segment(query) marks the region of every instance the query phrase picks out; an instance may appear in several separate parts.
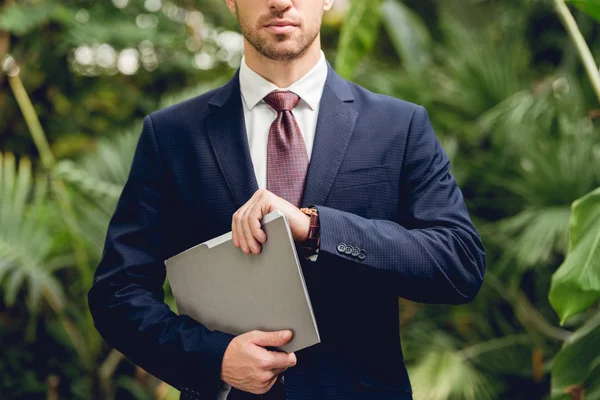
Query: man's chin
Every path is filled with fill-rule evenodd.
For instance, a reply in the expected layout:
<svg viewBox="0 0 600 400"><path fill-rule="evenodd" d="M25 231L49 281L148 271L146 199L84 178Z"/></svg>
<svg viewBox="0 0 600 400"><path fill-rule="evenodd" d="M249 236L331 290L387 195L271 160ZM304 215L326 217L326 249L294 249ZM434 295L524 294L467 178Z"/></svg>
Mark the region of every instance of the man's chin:
<svg viewBox="0 0 600 400"><path fill-rule="evenodd" d="M268 48L261 51L262 55L274 61L285 61L294 59L298 57L301 53L300 49L294 48Z"/></svg>

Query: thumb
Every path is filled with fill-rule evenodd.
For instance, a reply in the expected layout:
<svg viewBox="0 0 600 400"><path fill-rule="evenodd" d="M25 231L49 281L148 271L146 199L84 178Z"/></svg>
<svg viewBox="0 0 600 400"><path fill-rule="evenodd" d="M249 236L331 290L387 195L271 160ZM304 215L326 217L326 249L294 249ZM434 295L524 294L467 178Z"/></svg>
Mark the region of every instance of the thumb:
<svg viewBox="0 0 600 400"><path fill-rule="evenodd" d="M256 345L264 347L269 346L280 346L284 345L290 341L292 337L292 332L289 330L281 330L283 331L267 332L258 332L253 341Z"/></svg>

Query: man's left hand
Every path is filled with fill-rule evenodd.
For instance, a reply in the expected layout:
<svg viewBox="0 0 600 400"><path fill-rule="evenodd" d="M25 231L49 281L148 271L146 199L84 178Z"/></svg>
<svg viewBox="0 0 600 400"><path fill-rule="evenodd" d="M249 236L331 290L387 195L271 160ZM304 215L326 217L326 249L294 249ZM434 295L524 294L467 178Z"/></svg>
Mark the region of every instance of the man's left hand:
<svg viewBox="0 0 600 400"><path fill-rule="evenodd" d="M232 238L234 246L242 249L245 254L259 254L261 250L261 245L266 242L267 238L265 233L261 228L261 219L267 214L277 209L281 211L287 218L294 240L298 243L305 241L308 236L310 218L296 207L284 199L279 197L265 189L258 189L248 201L233 214L232 223Z"/></svg>

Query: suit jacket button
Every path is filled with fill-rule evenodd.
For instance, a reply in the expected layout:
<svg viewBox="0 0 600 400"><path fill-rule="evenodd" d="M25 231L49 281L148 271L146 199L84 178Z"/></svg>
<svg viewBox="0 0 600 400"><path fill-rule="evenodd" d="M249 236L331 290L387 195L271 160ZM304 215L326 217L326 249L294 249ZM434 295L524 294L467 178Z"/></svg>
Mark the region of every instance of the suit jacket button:
<svg viewBox="0 0 600 400"><path fill-rule="evenodd" d="M358 247L354 247L353 251L352 251L351 255L355 257L359 256L360 252L360 249Z"/></svg>
<svg viewBox="0 0 600 400"><path fill-rule="evenodd" d="M350 255L351 255L354 250L354 247L350 245L346 245L345 254Z"/></svg>
<svg viewBox="0 0 600 400"><path fill-rule="evenodd" d="M358 253L358 257L360 260L364 260L366 257L366 251L363 249L361 249L359 255Z"/></svg>
<svg viewBox="0 0 600 400"><path fill-rule="evenodd" d="M339 243L341 244L338 244L337 248L338 252L343 253L345 253L346 249L346 245L343 243Z"/></svg>

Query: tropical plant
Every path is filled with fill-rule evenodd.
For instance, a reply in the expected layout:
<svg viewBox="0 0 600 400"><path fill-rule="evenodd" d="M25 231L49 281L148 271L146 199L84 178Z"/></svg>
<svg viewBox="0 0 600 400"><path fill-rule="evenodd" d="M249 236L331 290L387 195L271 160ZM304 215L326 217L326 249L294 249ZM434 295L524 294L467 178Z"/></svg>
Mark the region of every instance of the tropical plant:
<svg viewBox="0 0 600 400"><path fill-rule="evenodd" d="M68 184L74 210L78 220L81 232L93 257L92 262L97 263L100 259L102 248L98 243L103 243L110 218L113 212L127 177L139 135L139 128L137 123L131 130L113 138L100 140L95 149L76 161L66 159L58 163L53 172L55 176Z"/></svg>
<svg viewBox="0 0 600 400"><path fill-rule="evenodd" d="M188 0L166 1L161 0L69 1L47 0L41 1L7 0L0 4L0 66L6 68L5 59L9 55L16 60L24 86L37 101L37 115L47 132L54 152L59 158L72 157L93 147L96 137L108 137L130 125L133 118L139 119L158 107L161 95L176 93L201 81L210 81L229 75L241 56L241 42L239 34L230 31L236 22L222 0L206 0L196 6ZM12 134L0 136L0 148L19 154L36 154L35 149L28 137L28 129L9 91L1 90L0 95L0 131ZM0 84L6 79L0 71Z"/></svg>
<svg viewBox="0 0 600 400"><path fill-rule="evenodd" d="M404 65L404 78L391 69L389 74L372 80L372 74L364 77L388 94L414 95L413 100L437 110L448 110L453 118L440 117L441 135L459 135L458 152L474 156L464 164L481 166L471 172L459 168L461 180L467 188L475 184L476 194L495 193L493 212L483 217L489 221L481 227L493 270L489 270L485 283L511 305L520 324L528 333L535 381L543 377L541 345L555 353L558 344L586 337L582 332L596 332L586 324L574 334L554 326L552 316L543 300L548 289L549 281L541 268L552 268L568 249L568 232L571 203L600 184L599 145L598 132L588 114L589 102L582 94L575 78L568 76L551 77L545 82L525 89L530 59L526 49L524 24L518 20L529 15L526 11L519 14L504 13L498 22L479 30L456 19L456 12L443 15L442 32L447 40L446 46L433 52L435 58L443 59L443 66L430 65L419 74L426 79L415 77L403 46L395 46ZM514 328L514 321L503 319L501 332L488 331L480 338L472 336L459 344L434 327L454 322L452 317L438 319L426 330L430 335L417 334L424 344L416 354L412 351L414 322L404 324L408 360L413 360L412 374L415 397L427 399L503 397L511 392L457 355L460 346L476 346L503 341ZM551 298L560 311L572 315L597 301L598 295L597 257L595 247L600 229L595 219L595 195L591 194L576 203L582 211L573 211L571 237L572 252L554 277ZM584 389L589 397L597 363L588 351L589 366L580 366L577 380L562 379L566 359L573 360L574 344L566 345L556 357L553 379L554 394L571 393L574 399ZM389 33L422 44L416 47L417 56L428 53L421 23L405 17L396 19L411 21L417 34L395 27L391 15L401 16L405 7L388 1L383 19ZM536 310L520 287L531 277L544 278L530 296L541 305L542 313ZM509 341L502 354L522 351ZM593 2L577 1L581 9L594 9ZM598 74L598 67L586 66L587 75ZM600 353L597 343L582 339L574 341L597 345L592 354ZM557 4L557 12L564 19L566 9ZM490 298L485 295L485 311L490 312ZM477 314L477 304L484 299L480 296L471 308ZM431 322L432 314L425 308L423 313ZM472 325L477 316L473 315L468 319ZM566 24L573 38L572 24ZM577 290L582 295L572 297Z"/></svg>
<svg viewBox="0 0 600 400"><path fill-rule="evenodd" d="M446 151L487 249L488 267L483 288L474 303L458 307L423 305L401 300L402 344L416 399L547 399L549 395L561 399L599 398L597 275L600 166L597 114L597 70L583 36L588 37L592 51L600 47L600 41L591 19L582 12L576 15L582 34L561 1L385 0L376 3L350 0L327 19L321 35L327 55L334 54L337 71L372 90L424 105ZM152 111L203 93L228 79L238 61L240 36L229 31L236 25L222 0L190 1L129 0L102 2L10 1L0 6L0 88L0 145L3 149L0 174L0 342L7 355L0 360L0 398L18 398L46 392L47 398L176 398L176 391L126 362L121 354L101 344L83 299L102 249L106 227L126 178L141 124L130 122ZM137 74L116 73L115 65L100 59L108 54L119 56L138 52ZM572 4L598 18L597 0L572 0ZM561 17L575 46L568 41L557 16ZM15 158L7 149L38 158ZM576 58L586 52L583 72ZM174 303L165 284L168 304ZM94 63L81 64L90 54ZM22 337L36 342L19 343Z"/></svg>
<svg viewBox="0 0 600 400"><path fill-rule="evenodd" d="M72 264L74 257L63 249L56 249L52 226L57 221L51 221L52 205L46 202L48 195L48 182L46 177L33 178L31 164L27 158L21 158L18 163L12 153L0 154L0 281L2 285L5 305L13 306L21 289L26 291L25 301L32 315L29 332L32 336L35 332L35 325L42 301L46 302L56 314L62 315L65 304L65 293L56 275L57 271Z"/></svg>
<svg viewBox="0 0 600 400"><path fill-rule="evenodd" d="M20 294L24 293L29 316L26 340L31 341L35 340L38 318L41 311L47 306L58 320L68 342L76 351L83 364L90 369L92 362L89 350L76 324L67 313L67 297L57 274L60 270L73 265L74 257L67 249L57 246L56 229L60 229L60 222L56 220L57 206L49 201L48 176L33 177L30 161L26 158L21 158L18 163L11 153L0 154L0 282L4 296L4 303L9 307L14 306Z"/></svg>

